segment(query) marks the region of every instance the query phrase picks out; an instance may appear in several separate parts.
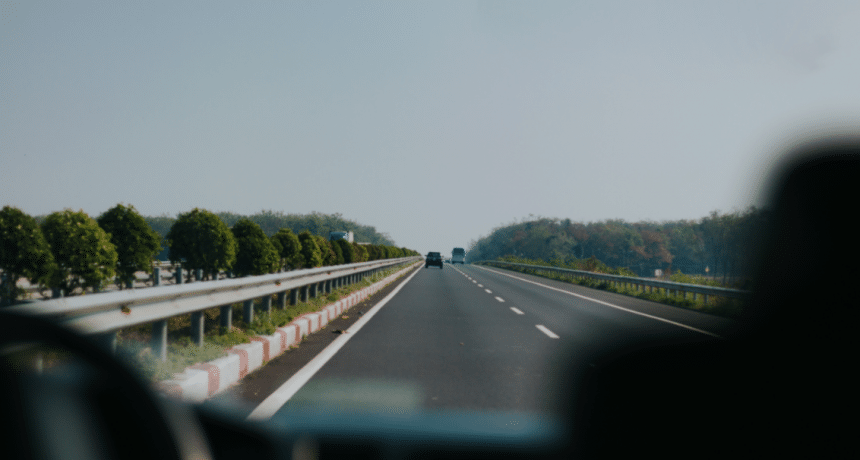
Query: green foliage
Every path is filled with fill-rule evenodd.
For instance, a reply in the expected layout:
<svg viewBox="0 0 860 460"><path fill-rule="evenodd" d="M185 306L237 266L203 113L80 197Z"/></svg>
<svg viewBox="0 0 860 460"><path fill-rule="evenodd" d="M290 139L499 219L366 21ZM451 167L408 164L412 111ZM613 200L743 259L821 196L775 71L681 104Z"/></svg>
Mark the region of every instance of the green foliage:
<svg viewBox="0 0 860 460"><path fill-rule="evenodd" d="M307 268L320 267L323 263L322 252L317 243L317 241L311 233L306 230L298 235L299 241L301 245L301 253L304 263L304 267Z"/></svg>
<svg viewBox="0 0 860 460"><path fill-rule="evenodd" d="M169 257L173 263L182 262L182 266L190 270L201 269L207 274L230 269L236 261L237 249L237 243L230 229L214 213L196 208L187 213L180 214L168 233L166 237L170 250Z"/></svg>
<svg viewBox="0 0 860 460"><path fill-rule="evenodd" d="M357 241L379 244L393 244L389 235L379 232L372 226L362 225L350 220L344 219L342 215L338 213L328 215L316 212L304 215L294 214L285 214L279 211L265 210L249 216L244 216L233 213L219 213L218 215L228 226L232 226L242 218L246 218L258 224L267 235L273 235L283 228L289 228L293 233L298 234L306 230L312 234L327 237L330 231L352 231Z"/></svg>
<svg viewBox="0 0 860 460"><path fill-rule="evenodd" d="M336 254L332 248L331 242L324 237L317 235L313 235L314 240L316 241L317 245L321 252L322 266L331 266L337 264L337 258Z"/></svg>
<svg viewBox="0 0 860 460"><path fill-rule="evenodd" d="M49 287L60 289L70 295L78 288L88 288L99 289L115 277L118 255L115 247L110 240L110 235L101 228L95 221L82 211L74 212L70 210L49 214L42 223L42 230L49 245L57 266L49 280Z"/></svg>
<svg viewBox="0 0 860 460"><path fill-rule="evenodd" d="M239 276L258 275L272 273L277 270L279 257L275 247L257 224L247 219L241 219L232 228L232 232L236 241L238 249L233 271Z"/></svg>
<svg viewBox="0 0 860 460"><path fill-rule="evenodd" d="M342 247L338 242L329 240L327 243L331 248L335 256L335 264L342 264L346 263ZM342 241L344 240L339 240Z"/></svg>
<svg viewBox="0 0 860 460"><path fill-rule="evenodd" d="M136 270L151 273L152 269L152 262L156 254L161 251L161 236L150 228L146 221L137 212L133 206L124 207L121 203L112 208L98 217L97 222L100 227L110 234L110 240L116 248L118 254L117 271L118 284L122 287L125 283L133 281Z"/></svg>
<svg viewBox="0 0 860 460"><path fill-rule="evenodd" d="M353 248L353 254L354 262L364 262L368 261L368 252L365 245L361 245L357 243L353 242L351 244Z"/></svg>
<svg viewBox="0 0 860 460"><path fill-rule="evenodd" d="M301 244L298 237L288 228L281 228L271 239L273 244L278 252L280 259L280 266L290 269L300 268L305 264L301 252Z"/></svg>
<svg viewBox="0 0 860 460"><path fill-rule="evenodd" d="M768 211L752 207L743 213L721 214L716 211L698 221L686 220L658 223L645 221L632 223L617 219L600 222L582 223L539 217L494 228L489 235L469 242L467 256L467 261L494 260L507 255L542 261L557 260L569 265L578 260L596 259L610 267L625 267L639 276L651 277L657 269L667 273L682 269L685 273L706 274L706 266L710 275L721 274L726 284L732 279L741 284L748 271L747 263L756 246L755 242L761 228L768 219Z"/></svg>
<svg viewBox="0 0 860 460"><path fill-rule="evenodd" d="M55 267L54 259L47 241L35 219L16 208L5 205L0 213L0 267L3 271L6 281L0 290L1 298L0 305L9 304L19 297L24 291L16 286L17 279L25 277L33 284L42 284L47 282L52 271Z"/></svg>
<svg viewBox="0 0 860 460"><path fill-rule="evenodd" d="M347 241L342 239L334 241L334 245L338 247L343 259L343 263L348 264L357 262L353 243Z"/></svg>

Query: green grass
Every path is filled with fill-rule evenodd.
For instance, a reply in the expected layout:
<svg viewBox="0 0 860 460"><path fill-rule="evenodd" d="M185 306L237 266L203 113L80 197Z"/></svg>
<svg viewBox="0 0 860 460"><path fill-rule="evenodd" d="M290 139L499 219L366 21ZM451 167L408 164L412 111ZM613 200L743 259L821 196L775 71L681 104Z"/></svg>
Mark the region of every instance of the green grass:
<svg viewBox="0 0 860 460"><path fill-rule="evenodd" d="M743 302L739 300L713 296L709 296L709 301L706 305L703 295L698 295L696 300L692 300L692 294L688 293L685 299L681 294L675 295L667 293L665 289L655 288L650 292L646 289L642 291L635 288L622 285L615 286L611 282L584 278L575 278L569 275L554 273L545 274L539 273L535 270L516 267L510 267L506 269L566 282L604 291L617 293L656 302L706 313L729 318L738 318L743 312ZM698 279L684 274L686 281L672 281L693 284L704 284L691 282L687 279ZM720 285L710 280L704 280L710 285Z"/></svg>
<svg viewBox="0 0 860 460"><path fill-rule="evenodd" d="M321 295L282 309L278 307L277 296L273 294L271 315L266 315L262 309L260 299L255 299L254 312L254 320L249 324L243 321L243 305L239 303L232 305L232 329L228 331L220 325L220 307L204 310L204 345L199 347L191 342L190 314L168 319L168 345L167 360L163 362L154 355L150 346L151 338L151 325L143 325L119 331L117 335L117 354L135 368L139 370L143 377L153 382L172 378L174 374L181 372L190 365L208 361L227 355L226 350L235 345L249 342L251 337L258 335L272 335L277 328L290 323L293 319L305 314L318 311L323 307L366 287L404 267L400 266L385 271L356 283L339 288L326 295Z"/></svg>

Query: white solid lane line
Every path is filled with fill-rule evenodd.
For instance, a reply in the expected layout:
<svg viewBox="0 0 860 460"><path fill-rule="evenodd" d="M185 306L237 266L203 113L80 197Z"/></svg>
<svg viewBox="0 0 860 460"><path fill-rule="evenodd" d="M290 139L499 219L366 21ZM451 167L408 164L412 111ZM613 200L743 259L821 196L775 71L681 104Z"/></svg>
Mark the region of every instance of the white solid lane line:
<svg viewBox="0 0 860 460"><path fill-rule="evenodd" d="M544 326L542 325L536 325L536 328L543 332L545 334L549 337L554 339L558 339L560 337L554 333Z"/></svg>
<svg viewBox="0 0 860 460"><path fill-rule="evenodd" d="M388 295L368 311L343 334L333 341L321 352L268 397L248 416L248 420L267 420L273 415L323 367L370 319L421 270L416 270Z"/></svg>
<svg viewBox="0 0 860 460"><path fill-rule="evenodd" d="M504 299L500 298L502 297L496 296L495 299L500 302L504 302Z"/></svg>
<svg viewBox="0 0 860 460"><path fill-rule="evenodd" d="M554 287L505 273L481 267L482 269L505 276L529 283L553 290L566 294L613 308L666 323L670 324L717 338L722 338L720 335L680 323L644 313L615 305L610 303L592 298Z"/></svg>
<svg viewBox="0 0 860 460"><path fill-rule="evenodd" d="M524 312L514 307L510 307L511 310L515 313L519 315L524 315Z"/></svg>

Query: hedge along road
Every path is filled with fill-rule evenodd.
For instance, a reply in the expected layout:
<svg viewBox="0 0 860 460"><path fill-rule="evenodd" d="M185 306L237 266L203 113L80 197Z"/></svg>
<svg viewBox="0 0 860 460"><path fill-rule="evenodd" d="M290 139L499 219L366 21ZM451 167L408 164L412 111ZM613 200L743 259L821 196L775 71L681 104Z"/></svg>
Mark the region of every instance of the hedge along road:
<svg viewBox="0 0 860 460"><path fill-rule="evenodd" d="M444 271L419 268L345 314L349 317L329 324L326 331L309 336L297 349L283 355L215 400L231 400L245 404L248 415L255 409L253 418L265 418L281 411L312 405L331 404L340 409L354 405L377 410L440 409L542 411L552 402L548 397L560 357L569 356L569 351L620 339L672 336L712 337L731 324L730 320L683 310L654 303L577 286L513 272L470 266L453 267L446 264ZM349 330L349 325L370 312L375 314L357 330ZM370 307L387 296L387 303L374 312ZM337 341L336 350L322 351ZM314 366L303 367L319 355ZM303 373L305 378L292 378Z"/></svg>

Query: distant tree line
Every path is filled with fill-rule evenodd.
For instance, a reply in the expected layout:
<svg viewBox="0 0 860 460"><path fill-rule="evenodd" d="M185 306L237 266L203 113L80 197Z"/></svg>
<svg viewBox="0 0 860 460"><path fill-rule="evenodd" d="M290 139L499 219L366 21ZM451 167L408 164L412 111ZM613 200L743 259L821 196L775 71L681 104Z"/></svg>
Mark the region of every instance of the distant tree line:
<svg viewBox="0 0 860 460"><path fill-rule="evenodd" d="M285 214L279 211L264 210L255 214L247 216L229 212L222 212L214 213L229 227L233 227L239 220L246 219L258 224L265 234L271 237L282 229L288 229L297 235L304 231L308 231L312 234L327 237L330 231L352 231L356 242L368 243L385 246L396 245L387 233L377 231L375 227L363 225L350 220L344 219L340 213L326 214L315 212L308 214ZM168 216L160 216L156 217L144 216L149 225L164 238L177 218ZM159 260L168 260L168 249L165 244L162 251L157 256Z"/></svg>
<svg viewBox="0 0 860 460"><path fill-rule="evenodd" d="M581 266L583 260L594 259L609 267L627 269L639 276L652 276L658 268L666 273L679 272L720 277L726 282L745 277L756 236L766 222L768 215L767 210L751 207L743 212L723 213L716 211L698 220L684 220L660 222L628 222L617 220L587 223L574 222L569 219L536 218L495 228L490 234L470 243L467 255L468 261L495 260L508 256L551 262L567 266Z"/></svg>
<svg viewBox="0 0 860 460"><path fill-rule="evenodd" d="M67 295L101 289L113 281L121 288L134 281L135 271L151 272L156 256L164 249L169 260L180 263L189 271L202 269L206 278L219 271L231 271L238 276L258 275L280 271L352 263L417 255L416 251L394 246L386 235L376 233L374 228L343 221L340 215L326 216L315 213L306 217L311 224L297 234L289 227L274 228L270 235L253 218L263 216L269 229L278 222L292 222L293 216L267 212L246 218L233 219L233 214L217 214L196 208L173 219L168 217L149 218L141 216L133 207L120 204L93 219L82 211L66 210L35 218L14 207L6 206L0 212L0 266L3 276L0 286L0 304L9 305L24 293L15 283L25 277L32 284L63 292ZM360 230L369 239L386 241L390 244L364 244L327 240L329 230Z"/></svg>

